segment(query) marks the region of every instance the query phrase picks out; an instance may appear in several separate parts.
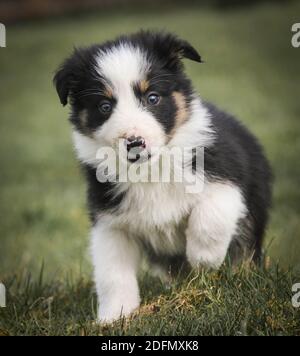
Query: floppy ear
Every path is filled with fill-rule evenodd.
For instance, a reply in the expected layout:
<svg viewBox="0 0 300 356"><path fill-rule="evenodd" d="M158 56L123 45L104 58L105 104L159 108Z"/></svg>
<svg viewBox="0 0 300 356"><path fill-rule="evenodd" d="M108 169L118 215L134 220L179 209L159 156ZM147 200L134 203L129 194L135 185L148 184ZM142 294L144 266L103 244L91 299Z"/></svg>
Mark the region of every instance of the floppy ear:
<svg viewBox="0 0 300 356"><path fill-rule="evenodd" d="M191 44L184 40L180 39L175 36L171 35L166 35L164 42L165 43L165 47L168 51L166 54L166 67L171 68L169 69L177 70L182 68L182 59L186 58L197 62L202 63L201 57L194 47L193 48Z"/></svg>
<svg viewBox="0 0 300 356"><path fill-rule="evenodd" d="M201 63L202 61L200 54L197 51L191 44L186 41L179 38L175 35L165 32L158 32L142 31L141 35L144 40L146 47L152 49L157 55L164 64L164 66L174 70L180 69L182 66L181 60L185 58Z"/></svg>
<svg viewBox="0 0 300 356"><path fill-rule="evenodd" d="M58 69L53 79L54 84L56 88L61 104L65 106L68 102L68 99L73 92L81 78L83 73L84 74L87 72L91 72L93 73L95 65L94 60L94 56L97 52L99 47L95 46L90 48L74 48L73 52L62 64ZM97 73L92 74L96 75Z"/></svg>
<svg viewBox="0 0 300 356"><path fill-rule="evenodd" d="M179 54L180 55L185 58L187 58L193 61L200 62L198 63L203 63L203 62L200 55L195 48L190 45L187 41L183 40L178 40Z"/></svg>
<svg viewBox="0 0 300 356"><path fill-rule="evenodd" d="M64 107L68 102L68 98L70 90L71 84L71 74L68 61L67 61L62 64L62 65L57 71L53 79L54 84L56 88L61 103Z"/></svg>

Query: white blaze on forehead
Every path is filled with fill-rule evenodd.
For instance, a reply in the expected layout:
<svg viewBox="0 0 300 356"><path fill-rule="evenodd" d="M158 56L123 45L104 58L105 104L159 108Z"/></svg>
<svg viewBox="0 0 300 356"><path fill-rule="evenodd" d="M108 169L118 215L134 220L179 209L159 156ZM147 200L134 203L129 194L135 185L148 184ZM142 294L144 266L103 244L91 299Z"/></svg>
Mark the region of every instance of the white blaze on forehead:
<svg viewBox="0 0 300 356"><path fill-rule="evenodd" d="M140 49L124 43L107 50L99 52L96 59L97 63L97 70L99 74L107 80L107 84L112 87L111 89L117 94L126 86L130 85L135 82L144 79L146 74L150 68L150 63L147 61L146 54Z"/></svg>
<svg viewBox="0 0 300 356"><path fill-rule="evenodd" d="M97 65L96 69L101 76L112 93L117 100L113 111L109 117L94 134L96 140L106 141L111 145L115 146L119 139L132 136L140 136L144 138L148 148L154 145L161 146L165 141L165 134L162 126L156 119L153 114L145 109L134 93L133 84L145 79L150 68L150 64L145 53L139 48L126 43L122 43L107 50L99 51L96 59Z"/></svg>

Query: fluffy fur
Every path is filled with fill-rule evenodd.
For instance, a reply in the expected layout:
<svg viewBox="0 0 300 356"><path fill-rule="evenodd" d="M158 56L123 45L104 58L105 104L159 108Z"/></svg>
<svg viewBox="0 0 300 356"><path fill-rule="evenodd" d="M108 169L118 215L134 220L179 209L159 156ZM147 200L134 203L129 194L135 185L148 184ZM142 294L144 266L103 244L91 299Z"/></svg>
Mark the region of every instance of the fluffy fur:
<svg viewBox="0 0 300 356"><path fill-rule="evenodd" d="M167 33L140 32L129 36L123 36L113 41L76 50L62 65L56 73L54 80L62 105L71 104L71 119L75 149L85 175L88 187L88 202L92 225L91 232L91 247L96 287L99 299L99 320L107 322L128 314L138 307L140 302L137 275L144 256L155 271L176 273L182 266L218 268L228 255L234 263L244 258L259 259L264 231L266 226L271 196L271 175L269 165L258 142L248 130L230 115L203 101L197 96L183 69L182 59L186 58L201 63L201 58L197 51L187 42ZM192 155L190 161L184 163L189 169L189 175L203 184L203 189L192 194L186 192L186 182L99 182L96 175L100 162L96 151L102 147L109 147L117 151L119 141L133 136L141 136L149 156L151 148L204 148L204 172L200 172L196 164L197 154ZM153 104L149 98L152 92L159 96L158 103ZM163 153L155 162L153 156L148 160L159 168ZM102 109L109 103L109 113Z"/></svg>

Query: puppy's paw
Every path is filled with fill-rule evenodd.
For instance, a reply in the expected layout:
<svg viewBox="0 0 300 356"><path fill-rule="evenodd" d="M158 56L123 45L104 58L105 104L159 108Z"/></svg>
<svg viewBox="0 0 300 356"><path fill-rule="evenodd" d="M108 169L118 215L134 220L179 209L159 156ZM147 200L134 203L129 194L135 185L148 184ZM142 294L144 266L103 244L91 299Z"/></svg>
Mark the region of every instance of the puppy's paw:
<svg viewBox="0 0 300 356"><path fill-rule="evenodd" d="M192 267L203 267L211 269L218 269L223 263L226 256L227 249L223 246L204 246L199 243L187 243L187 248L186 252L187 258L189 262Z"/></svg>
<svg viewBox="0 0 300 356"><path fill-rule="evenodd" d="M100 305L98 311L98 317L97 321L100 323L111 323L123 317L127 317L138 308L140 304L140 300L139 296L133 296L127 297L120 295L119 298L113 297L115 298L107 298L107 301L100 302Z"/></svg>

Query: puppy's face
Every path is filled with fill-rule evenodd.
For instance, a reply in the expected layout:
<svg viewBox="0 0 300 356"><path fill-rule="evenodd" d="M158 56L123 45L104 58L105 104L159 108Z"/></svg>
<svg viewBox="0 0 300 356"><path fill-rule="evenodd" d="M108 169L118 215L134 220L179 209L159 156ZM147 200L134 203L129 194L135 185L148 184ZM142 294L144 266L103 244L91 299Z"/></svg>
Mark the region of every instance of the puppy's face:
<svg viewBox="0 0 300 356"><path fill-rule="evenodd" d="M142 32L128 37L122 37L115 41L84 49L76 50L71 57L66 60L55 76L56 87L62 104L66 105L69 98L72 107L72 111L70 119L76 132L93 140L100 146L107 145L116 147L122 139L128 148L137 147L150 151L152 147L160 147L167 144L178 129L189 117L189 106L192 96L192 88L190 82L184 75L181 60L184 57L201 62L200 56L191 45L170 34Z"/></svg>

